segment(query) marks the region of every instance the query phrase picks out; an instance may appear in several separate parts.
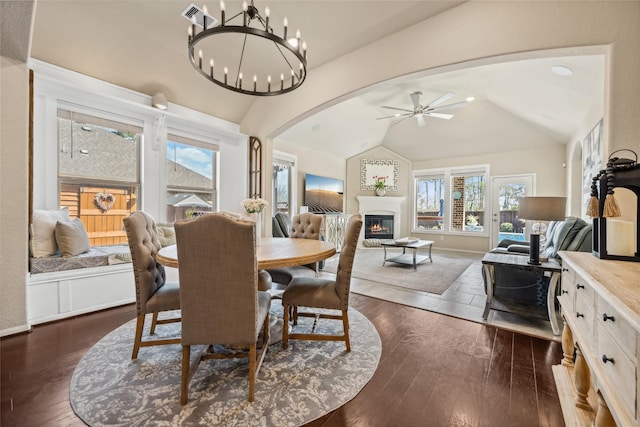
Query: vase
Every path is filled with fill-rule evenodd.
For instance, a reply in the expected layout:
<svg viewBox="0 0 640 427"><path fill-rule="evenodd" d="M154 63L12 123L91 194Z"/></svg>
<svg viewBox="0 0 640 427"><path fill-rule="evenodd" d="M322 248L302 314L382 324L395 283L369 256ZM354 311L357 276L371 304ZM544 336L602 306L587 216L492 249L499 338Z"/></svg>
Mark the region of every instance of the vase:
<svg viewBox="0 0 640 427"><path fill-rule="evenodd" d="M386 195L386 189L382 188L376 188L375 193L376 191L376 195L381 197Z"/></svg>

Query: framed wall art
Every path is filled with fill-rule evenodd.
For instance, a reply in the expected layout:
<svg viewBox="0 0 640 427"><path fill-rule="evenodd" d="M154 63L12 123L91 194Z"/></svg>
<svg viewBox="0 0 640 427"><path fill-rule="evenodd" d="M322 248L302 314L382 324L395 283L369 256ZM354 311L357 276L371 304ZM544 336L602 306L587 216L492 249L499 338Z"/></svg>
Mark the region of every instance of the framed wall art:
<svg viewBox="0 0 640 427"><path fill-rule="evenodd" d="M361 190L376 190L375 181L374 177L386 177L386 190L397 191L399 168L399 161L395 160L377 160L361 159L361 171L360 175L361 185Z"/></svg>
<svg viewBox="0 0 640 427"><path fill-rule="evenodd" d="M594 127L584 139L582 148L583 160L582 179L583 177L583 204L586 205L590 196L592 177L596 176L602 168L603 144L602 138L603 128L603 120L601 119Z"/></svg>

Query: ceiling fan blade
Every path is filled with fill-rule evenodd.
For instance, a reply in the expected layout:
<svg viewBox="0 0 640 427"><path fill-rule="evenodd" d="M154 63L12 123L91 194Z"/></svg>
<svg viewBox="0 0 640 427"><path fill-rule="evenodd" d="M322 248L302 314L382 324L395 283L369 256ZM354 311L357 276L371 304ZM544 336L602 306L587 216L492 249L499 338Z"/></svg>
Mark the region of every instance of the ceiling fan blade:
<svg viewBox="0 0 640 427"><path fill-rule="evenodd" d="M454 115L450 114L446 114L433 112L429 112L427 113L423 113L426 115L432 117L449 120L450 119L454 117Z"/></svg>
<svg viewBox="0 0 640 427"><path fill-rule="evenodd" d="M421 127L425 125L425 123L423 115L417 115L416 118L417 118L418 126Z"/></svg>
<svg viewBox="0 0 640 427"><path fill-rule="evenodd" d="M434 100L431 103L427 104L426 108L434 107L449 99L454 96L455 96L455 93L451 92L447 92L445 93Z"/></svg>
<svg viewBox="0 0 640 427"><path fill-rule="evenodd" d="M390 126L393 126L399 123L404 121L409 118L413 116L411 115L407 115L407 116L391 124Z"/></svg>
<svg viewBox="0 0 640 427"><path fill-rule="evenodd" d="M436 112L443 111L460 108L468 104L470 102L466 101L462 101L460 102L454 103L437 107L431 109L430 107L429 112Z"/></svg>
<svg viewBox="0 0 640 427"><path fill-rule="evenodd" d="M377 120L393 118L404 116L410 116L414 113L406 113L402 114L395 114L390 116L380 117L375 120Z"/></svg>
<svg viewBox="0 0 640 427"><path fill-rule="evenodd" d="M413 110L388 106L382 106L381 108L396 110L408 112L413 113Z"/></svg>
<svg viewBox="0 0 640 427"><path fill-rule="evenodd" d="M422 95L422 92L417 91L409 94L413 105L416 110L420 108L420 99Z"/></svg>

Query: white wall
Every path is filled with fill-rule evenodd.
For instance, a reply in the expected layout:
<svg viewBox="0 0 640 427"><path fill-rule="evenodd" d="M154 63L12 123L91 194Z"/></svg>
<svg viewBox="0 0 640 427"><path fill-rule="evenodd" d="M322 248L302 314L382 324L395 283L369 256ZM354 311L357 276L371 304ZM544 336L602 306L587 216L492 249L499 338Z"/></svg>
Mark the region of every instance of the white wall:
<svg viewBox="0 0 640 427"><path fill-rule="evenodd" d="M0 109L1 113L0 144L0 260L0 335L27 330L26 289L27 254L28 172L29 72L27 66L24 62L2 56L0 70Z"/></svg>

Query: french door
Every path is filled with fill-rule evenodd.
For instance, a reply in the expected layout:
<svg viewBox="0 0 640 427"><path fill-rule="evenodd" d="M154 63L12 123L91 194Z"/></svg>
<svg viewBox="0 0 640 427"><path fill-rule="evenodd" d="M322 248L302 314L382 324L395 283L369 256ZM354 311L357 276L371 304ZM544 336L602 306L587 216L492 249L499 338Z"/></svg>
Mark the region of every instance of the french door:
<svg viewBox="0 0 640 427"><path fill-rule="evenodd" d="M518 197L530 196L534 194L534 174L520 174L522 175L502 176L491 177L492 197L491 248L496 247L499 241L505 238L509 238L515 240L527 240L523 222L519 221L518 216Z"/></svg>

